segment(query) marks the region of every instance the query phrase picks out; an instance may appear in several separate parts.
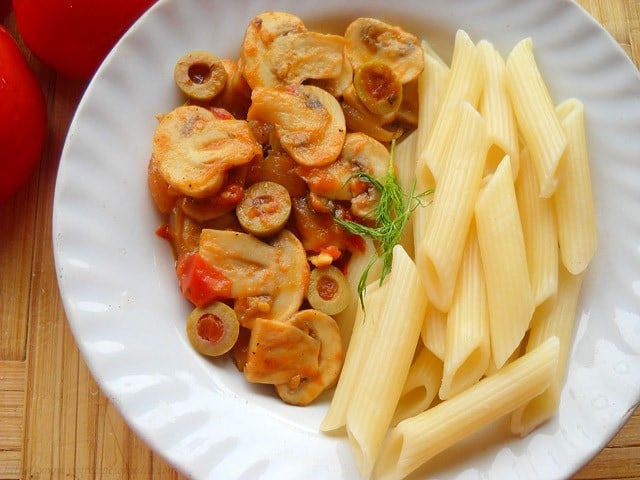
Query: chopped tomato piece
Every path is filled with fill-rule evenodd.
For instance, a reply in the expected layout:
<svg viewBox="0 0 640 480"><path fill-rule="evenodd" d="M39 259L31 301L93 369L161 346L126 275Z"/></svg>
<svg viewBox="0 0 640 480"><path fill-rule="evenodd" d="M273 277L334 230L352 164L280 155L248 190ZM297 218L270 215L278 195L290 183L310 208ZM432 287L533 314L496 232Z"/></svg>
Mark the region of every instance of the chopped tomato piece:
<svg viewBox="0 0 640 480"><path fill-rule="evenodd" d="M178 259L177 272L181 291L185 297L198 307L202 308L217 300L226 299L231 297L231 288L232 284L231 280L227 277L217 268L209 263L197 253L190 253Z"/></svg>

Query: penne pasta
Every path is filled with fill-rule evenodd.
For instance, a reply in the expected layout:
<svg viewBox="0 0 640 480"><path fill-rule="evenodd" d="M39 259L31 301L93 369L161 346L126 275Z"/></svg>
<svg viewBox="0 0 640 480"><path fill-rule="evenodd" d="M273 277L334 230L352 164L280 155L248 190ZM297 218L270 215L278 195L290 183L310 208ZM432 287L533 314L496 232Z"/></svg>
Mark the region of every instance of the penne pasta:
<svg viewBox="0 0 640 480"><path fill-rule="evenodd" d="M355 301L357 311L353 325L353 330L344 361L342 370L328 410L320 426L321 431L330 431L339 429L345 426L349 402L355 390L366 361L371 341L374 331L375 324L365 320L366 312L377 312L383 307L384 293L381 289L378 282L373 282L367 287L364 298L364 311L359 301Z"/></svg>
<svg viewBox="0 0 640 480"><path fill-rule="evenodd" d="M438 393L441 384L443 367L442 361L426 348L419 346L418 351L414 359L410 369L394 414L391 424L396 425L401 421L423 412L432 404Z"/></svg>
<svg viewBox="0 0 640 480"><path fill-rule="evenodd" d="M456 35L453 56L447 82L446 88L439 102L435 115L428 131L427 138L418 160L417 174L424 182L428 184L427 178L429 174L438 180L442 170L442 163L451 140L453 131L457 125L456 107L462 102L467 102L476 108L484 83L485 72L476 48L466 32L459 30Z"/></svg>
<svg viewBox="0 0 640 480"><path fill-rule="evenodd" d="M418 122L416 133L418 138L416 146L416 153L419 155L424 148L429 130L436 115L437 108L446 88L450 70L448 66L426 41L421 41L424 61L424 68L418 79L418 88L420 103Z"/></svg>
<svg viewBox="0 0 640 480"><path fill-rule="evenodd" d="M558 233L561 257L564 265L572 274L577 274L585 270L595 252L597 245L597 234L594 203L584 122L584 108L581 102L575 99L569 99L558 106L557 112L561 120L561 124L568 138L568 145L559 168L560 183L553 198L558 224Z"/></svg>
<svg viewBox="0 0 640 480"><path fill-rule="evenodd" d="M559 341L559 353L558 366L551 385L544 392L532 399L513 413L511 421L511 431L521 436L526 435L551 417L558 409L562 387L564 381L574 327L577 304L584 274L573 275L560 265L560 276L557 294L538 308L533 317L526 350L531 351L551 337L557 337Z"/></svg>
<svg viewBox="0 0 640 480"><path fill-rule="evenodd" d="M485 378L460 394L414 417L404 420L391 430L381 451L375 472L376 478L387 480L403 478L433 457L457 442L517 408L547 389L553 380L558 361L559 343L557 338L553 337L502 369L492 376Z"/></svg>
<svg viewBox="0 0 640 480"><path fill-rule="evenodd" d="M479 112L486 121L489 144L489 149L485 166L485 174L493 173L502 159L506 154L511 158L514 181L518 175L520 162L519 157L519 142L516 121L509 96L506 87L505 68L505 62L502 56L490 42L483 40L478 43L477 47L481 60L485 64L486 76L485 87L479 101Z"/></svg>
<svg viewBox="0 0 640 480"><path fill-rule="evenodd" d="M551 199L540 197L538 194L537 179L527 147L521 152L521 172L515 184L517 202L521 220L531 284L536 307L556 292L558 280L558 239L555 215Z"/></svg>
<svg viewBox="0 0 640 480"><path fill-rule="evenodd" d="M534 299L530 284L524 240L512 177L509 157L505 157L492 177L480 192L475 208L475 216L478 239L485 276L489 314L490 335L493 361L497 368L501 367L518 346L528 327L534 308Z"/></svg>
<svg viewBox="0 0 640 480"><path fill-rule="evenodd" d="M415 178L416 156L416 148L418 140L418 132L414 131L401 142L395 146L394 153L396 169L398 180L404 192L407 194L417 188ZM412 258L414 254L413 218L410 218L403 232L399 243Z"/></svg>
<svg viewBox="0 0 640 480"><path fill-rule="evenodd" d="M421 331L421 338L424 346L432 352L439 360L444 360L445 356L446 341L447 315L437 309L432 305L428 305L427 310Z"/></svg>
<svg viewBox="0 0 640 480"><path fill-rule="evenodd" d="M346 418L346 429L358 467L363 477L367 478L371 472L402 392L419 338L420 330L427 306L427 301L423 293L424 289L413 262L399 245L393 250L393 261L391 271L378 291L383 297L380 308L376 311L372 310L367 313L364 328L373 332L367 338L367 344L363 346L367 353L365 362L359 366L356 386L349 400Z"/></svg>
<svg viewBox="0 0 640 480"><path fill-rule="evenodd" d="M365 249L361 252L355 252L351 257L348 268L345 274L350 287L351 300L346 309L334 316L340 329L343 348L343 352L347 351L354 327L354 325L360 303L358 292L358 284L362 273L370 261L376 254L375 247L371 239L365 239ZM370 269L368 278L369 284L368 292L372 291L371 285L375 283L379 279L381 271L381 266L379 261Z"/></svg>
<svg viewBox="0 0 640 480"><path fill-rule="evenodd" d="M567 143L566 137L555 113L554 106L547 87L541 75L533 53L533 43L531 39L527 38L516 45L509 54L506 63L506 84L521 133L529 149L538 180L539 195L546 198L550 197L555 191L557 184L557 168Z"/></svg>
<svg viewBox="0 0 640 480"><path fill-rule="evenodd" d="M435 307L444 312L449 310L469 228L473 215L474 204L480 187L487 148L485 122L475 109L468 103L461 103L454 109L458 118L456 127L448 141L451 145L441 164L442 170L440 178L437 182L424 238L415 244L417 264L430 301Z"/></svg>
<svg viewBox="0 0 640 480"><path fill-rule="evenodd" d="M433 176L428 166L424 164L419 169L417 162L421 155L427 140L429 131L436 115L436 110L446 88L450 69L431 47L428 43L423 41L424 60L425 66L418 79L418 84L420 105L415 145L415 156L414 177L416 181L416 192L424 192L434 189L435 183ZM414 252L415 256L415 243L420 241L425 235L428 218L431 209L429 205L427 208L416 209L411 216L411 232L413 236Z"/></svg>
<svg viewBox="0 0 640 480"><path fill-rule="evenodd" d="M469 235L451 308L447 315L446 342L442 384L439 391L439 397L444 400L450 398L476 383L485 373L488 367L490 358L490 347L487 302L484 276L475 229L473 229Z"/></svg>

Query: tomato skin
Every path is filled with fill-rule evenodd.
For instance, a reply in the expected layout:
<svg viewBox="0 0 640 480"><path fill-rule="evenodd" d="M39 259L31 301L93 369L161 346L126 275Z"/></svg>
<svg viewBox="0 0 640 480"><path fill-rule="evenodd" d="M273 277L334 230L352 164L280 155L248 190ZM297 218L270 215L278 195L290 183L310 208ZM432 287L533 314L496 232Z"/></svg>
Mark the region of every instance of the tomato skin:
<svg viewBox="0 0 640 480"><path fill-rule="evenodd" d="M4 27L0 26L0 201L7 199L28 179L41 155L47 131L47 117L45 100L41 87L14 39Z"/></svg>
<svg viewBox="0 0 640 480"><path fill-rule="evenodd" d="M9 0L0 0L0 20L1 20L10 12L11 8L11 1Z"/></svg>
<svg viewBox="0 0 640 480"><path fill-rule="evenodd" d="M225 276L222 272L202 258L198 253L191 253L179 258L176 270L181 290L184 296L196 306L202 308L217 300L222 300L230 298L232 285L231 280Z"/></svg>
<svg viewBox="0 0 640 480"><path fill-rule="evenodd" d="M43 63L66 76L81 79L90 78L104 58L117 41L139 16L153 4L156 0L13 0L13 4L18 30L27 46Z"/></svg>

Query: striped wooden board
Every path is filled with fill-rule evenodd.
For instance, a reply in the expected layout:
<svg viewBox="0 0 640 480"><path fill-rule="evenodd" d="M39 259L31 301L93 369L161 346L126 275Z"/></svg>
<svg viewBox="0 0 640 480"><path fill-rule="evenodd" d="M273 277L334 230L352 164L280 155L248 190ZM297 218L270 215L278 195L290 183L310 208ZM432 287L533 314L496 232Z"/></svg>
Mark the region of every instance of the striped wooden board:
<svg viewBox="0 0 640 480"><path fill-rule="evenodd" d="M50 119L50 129L45 150L38 168L27 186L11 199L0 206L0 386L0 480L31 479L178 479L183 477L154 453L130 430L114 407L100 391L79 354L67 324L58 292L52 254L51 223L53 191L58 162L67 129L86 84L57 76L33 58L29 58L46 94ZM575 479L640 479L640 411L636 411L625 426L601 453L575 475ZM579 0L581 4L611 33L638 66L640 60L640 0ZM2 22L15 34L15 23L11 15Z"/></svg>

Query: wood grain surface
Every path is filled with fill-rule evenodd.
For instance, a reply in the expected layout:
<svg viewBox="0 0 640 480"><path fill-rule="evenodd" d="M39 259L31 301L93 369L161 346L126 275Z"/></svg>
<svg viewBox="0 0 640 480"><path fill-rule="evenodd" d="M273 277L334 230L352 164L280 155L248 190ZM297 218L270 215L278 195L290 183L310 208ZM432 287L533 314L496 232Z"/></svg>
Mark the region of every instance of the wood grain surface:
<svg viewBox="0 0 640 480"><path fill-rule="evenodd" d="M0 206L0 480L31 479L178 479L183 477L148 448L127 426L117 411L101 392L80 356L67 324L58 291L52 253L51 224L54 184L64 138L86 83L63 78L42 65L23 48L38 77L47 99L49 119L48 138L40 163L27 185ZM616 437L588 464L574 475L575 479L640 479L640 411L636 410ZM640 60L640 0L579 0L585 9L608 30L638 66ZM11 14L1 22L15 35L15 23Z"/></svg>

